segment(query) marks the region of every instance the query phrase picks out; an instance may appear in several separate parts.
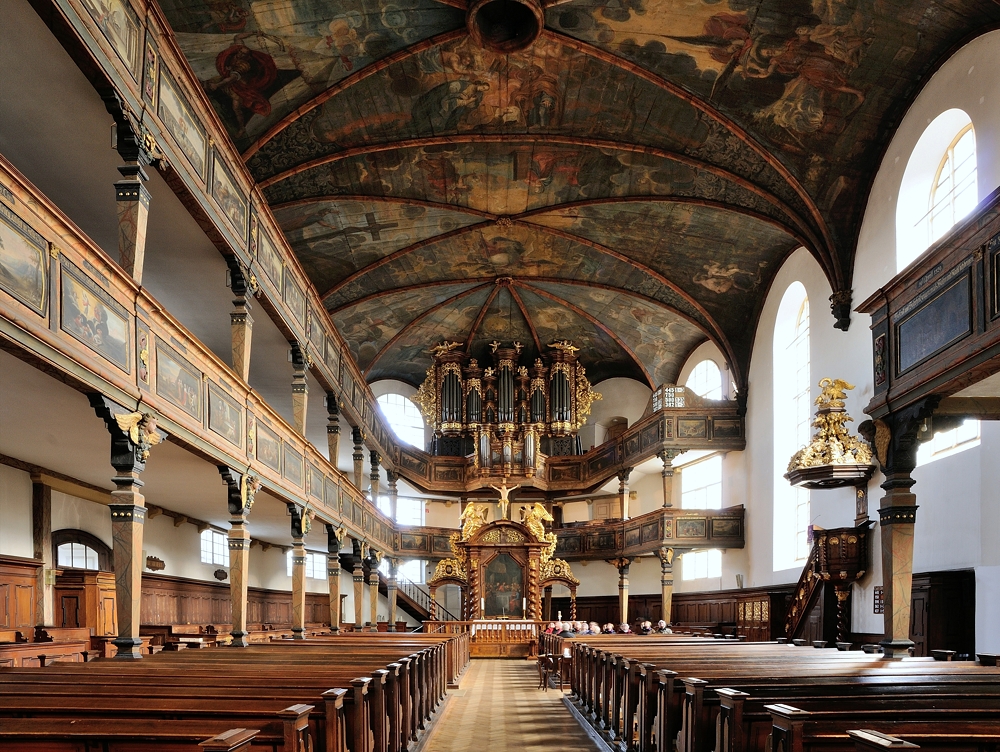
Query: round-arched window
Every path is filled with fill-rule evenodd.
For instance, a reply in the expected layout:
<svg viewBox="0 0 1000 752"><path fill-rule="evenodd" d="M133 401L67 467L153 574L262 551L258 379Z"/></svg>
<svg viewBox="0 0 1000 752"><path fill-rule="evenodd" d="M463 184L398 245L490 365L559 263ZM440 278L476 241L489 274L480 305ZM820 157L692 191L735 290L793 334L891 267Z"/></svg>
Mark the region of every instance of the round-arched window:
<svg viewBox="0 0 1000 752"><path fill-rule="evenodd" d="M402 441L420 449L424 449L424 420L419 410L411 400L399 394L390 393L378 396L377 401L386 419L398 438Z"/></svg>
<svg viewBox="0 0 1000 752"><path fill-rule="evenodd" d="M707 399L718 400L723 399L722 388L722 376L721 371L717 364L711 359L705 359L696 365L688 377L685 386L700 396Z"/></svg>
<svg viewBox="0 0 1000 752"><path fill-rule="evenodd" d="M897 272L906 267L973 210L978 202L976 138L971 118L961 109L949 109L939 115L928 125L914 147L903 175L896 207L896 246Z"/></svg>

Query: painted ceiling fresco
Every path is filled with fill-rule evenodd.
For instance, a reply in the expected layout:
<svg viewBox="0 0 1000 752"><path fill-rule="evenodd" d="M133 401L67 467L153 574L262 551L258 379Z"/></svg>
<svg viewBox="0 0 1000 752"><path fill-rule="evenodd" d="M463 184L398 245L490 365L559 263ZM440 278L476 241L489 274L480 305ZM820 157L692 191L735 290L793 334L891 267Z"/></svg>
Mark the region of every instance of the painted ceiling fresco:
<svg viewBox="0 0 1000 752"><path fill-rule="evenodd" d="M466 31L463 0L160 0L181 48L244 157L290 242L369 379L393 377L419 384L430 361L428 348L444 339L460 341L475 355L491 340L518 341L535 351L558 339L572 339L592 380L625 375L654 385L674 380L687 353L707 338L721 346L739 386L745 387L755 321L771 281L788 252L802 245L814 255L836 293L849 292L858 224L882 149L921 84L955 45L1000 24L1000 4L981 0L549 0L544 6L545 30L527 49L507 54L491 52Z"/></svg>

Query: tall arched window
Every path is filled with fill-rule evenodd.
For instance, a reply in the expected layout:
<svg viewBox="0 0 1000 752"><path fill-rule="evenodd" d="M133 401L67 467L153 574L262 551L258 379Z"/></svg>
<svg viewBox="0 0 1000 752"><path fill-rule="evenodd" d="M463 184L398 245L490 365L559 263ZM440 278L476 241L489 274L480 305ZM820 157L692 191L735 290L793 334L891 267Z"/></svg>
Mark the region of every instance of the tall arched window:
<svg viewBox="0 0 1000 752"><path fill-rule="evenodd" d="M971 118L961 109L949 109L931 121L917 142L909 159L901 182L896 211L896 246L897 272L906 267L973 210L978 202L976 138Z"/></svg>
<svg viewBox="0 0 1000 752"><path fill-rule="evenodd" d="M390 426L400 440L420 449L424 449L424 421L418 408L407 398L399 394L389 393L378 397L377 402Z"/></svg>
<svg viewBox="0 0 1000 752"><path fill-rule="evenodd" d="M978 203L978 180L976 139L971 117L961 109L949 109L939 115L927 126L910 155L901 184L897 205L897 272L917 259L927 248L946 234L956 224L973 211ZM980 425L978 420L968 419L960 427L935 434L932 440L920 445L917 457L917 466L980 445Z"/></svg>
<svg viewBox="0 0 1000 752"><path fill-rule="evenodd" d="M798 566L809 554L807 537L810 518L810 499L808 490L793 487L783 478L790 456L810 441L811 419L811 384L809 318L809 303L805 288L800 282L793 282L786 291L779 306L773 345L774 426L774 570L778 571Z"/></svg>
<svg viewBox="0 0 1000 752"><path fill-rule="evenodd" d="M690 389L700 396L708 399L719 400L723 398L722 389L722 375L718 366L713 360L705 359L697 364L691 372L685 384Z"/></svg>

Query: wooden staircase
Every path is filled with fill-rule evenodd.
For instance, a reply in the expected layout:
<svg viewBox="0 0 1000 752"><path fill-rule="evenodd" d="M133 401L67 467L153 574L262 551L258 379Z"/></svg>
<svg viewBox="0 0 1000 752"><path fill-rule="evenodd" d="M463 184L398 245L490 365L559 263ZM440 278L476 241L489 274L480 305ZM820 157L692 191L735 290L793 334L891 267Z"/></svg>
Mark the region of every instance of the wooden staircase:
<svg viewBox="0 0 1000 752"><path fill-rule="evenodd" d="M869 571L871 522L864 522L860 526L816 531L813 546L787 608L784 631L789 639L802 639L806 641L844 642L850 632L848 604L853 583L861 579Z"/></svg>

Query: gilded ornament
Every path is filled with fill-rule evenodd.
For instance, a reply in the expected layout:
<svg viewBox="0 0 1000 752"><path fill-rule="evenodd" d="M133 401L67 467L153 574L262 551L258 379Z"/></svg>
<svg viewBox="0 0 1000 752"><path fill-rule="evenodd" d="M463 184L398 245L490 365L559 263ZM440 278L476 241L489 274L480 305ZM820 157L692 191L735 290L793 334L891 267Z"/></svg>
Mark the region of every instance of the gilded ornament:
<svg viewBox="0 0 1000 752"><path fill-rule="evenodd" d="M572 353L579 351L579 348L573 345L567 340L553 342L549 346L550 348L565 352Z"/></svg>
<svg viewBox="0 0 1000 752"><path fill-rule="evenodd" d="M489 531L482 536L482 541L486 543L501 543L500 531L499 529L495 529Z"/></svg>
<svg viewBox="0 0 1000 752"><path fill-rule="evenodd" d="M439 561L436 566L435 571L430 581L431 584L444 579L455 579L467 582L467 576L465 568L461 561L457 559L450 558Z"/></svg>
<svg viewBox="0 0 1000 752"><path fill-rule="evenodd" d="M486 505L479 505L470 501L464 509L460 518L462 526L461 540L467 540L480 528L486 524L486 519L488 512Z"/></svg>
<svg viewBox="0 0 1000 752"><path fill-rule="evenodd" d="M870 445L847 431L846 423L853 420L844 409L846 391L855 388L844 380L824 378L819 383L822 391L816 402L818 409L812 425L816 430L810 443L792 456L787 469L788 473L805 468L833 465L869 465L873 459Z"/></svg>
<svg viewBox="0 0 1000 752"><path fill-rule="evenodd" d="M542 563L541 574L541 578L543 581L551 579L562 579L571 582L576 585L580 583L579 579L575 577L568 562L561 559L552 559Z"/></svg>
<svg viewBox="0 0 1000 752"><path fill-rule="evenodd" d="M255 496L261 486L261 482L258 476L251 472L247 472L242 475L240 482L240 492L242 507L247 515L251 510L254 502Z"/></svg>
<svg viewBox="0 0 1000 752"><path fill-rule="evenodd" d="M547 511L543 505L536 502L532 507L522 513L522 522L539 542L546 543L546 548L541 551L541 558L544 563L553 557L556 545L556 535L545 531L544 522L553 522L553 517Z"/></svg>
<svg viewBox="0 0 1000 752"><path fill-rule="evenodd" d="M134 413L116 415L115 420L120 430L127 434L132 444L136 446L140 460L144 462L148 459L150 448L162 442L162 438L157 431L157 419L149 413L134 412Z"/></svg>
<svg viewBox="0 0 1000 752"><path fill-rule="evenodd" d="M456 342L450 342L446 340L439 345L432 347L429 351L436 357L456 349L460 347L462 343Z"/></svg>
<svg viewBox="0 0 1000 752"><path fill-rule="evenodd" d="M432 425L436 425L437 421L436 410L436 402L434 378L434 373L433 368L427 371L425 380L421 385L411 401L415 403L426 421Z"/></svg>

